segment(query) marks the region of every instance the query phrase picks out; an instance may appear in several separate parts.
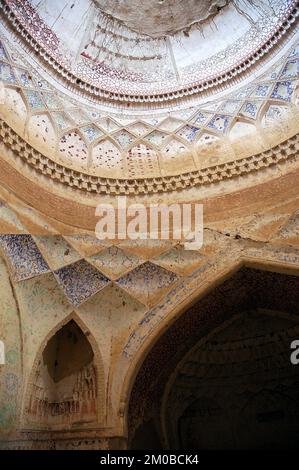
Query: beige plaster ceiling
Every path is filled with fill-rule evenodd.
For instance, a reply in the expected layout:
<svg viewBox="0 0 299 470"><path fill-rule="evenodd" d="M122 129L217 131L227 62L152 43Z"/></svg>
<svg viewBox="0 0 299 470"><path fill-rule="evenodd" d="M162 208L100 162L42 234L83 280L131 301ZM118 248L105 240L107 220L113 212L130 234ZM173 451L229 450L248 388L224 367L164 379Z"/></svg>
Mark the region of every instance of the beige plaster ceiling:
<svg viewBox="0 0 299 470"><path fill-rule="evenodd" d="M147 35L151 37L159 37L173 34L177 32L185 29L196 23L201 23L218 13L220 9L227 5L228 0L187 0L183 1L173 0L151 0L146 2L139 0L118 0L111 2L104 0L93 0L97 7L104 13L112 17L128 28L136 32Z"/></svg>

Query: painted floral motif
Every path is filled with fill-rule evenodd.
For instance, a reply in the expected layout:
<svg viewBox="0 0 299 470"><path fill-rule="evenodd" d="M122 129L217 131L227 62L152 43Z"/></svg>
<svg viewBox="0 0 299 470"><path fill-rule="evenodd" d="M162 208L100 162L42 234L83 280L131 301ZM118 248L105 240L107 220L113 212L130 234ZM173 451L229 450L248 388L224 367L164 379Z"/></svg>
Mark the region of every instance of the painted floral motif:
<svg viewBox="0 0 299 470"><path fill-rule="evenodd" d="M207 127L208 127L222 133L224 133L227 129L230 122L230 118L228 116L222 115L215 115L209 123Z"/></svg>
<svg viewBox="0 0 299 470"><path fill-rule="evenodd" d="M0 235L0 245L8 263L12 275L16 281L18 281L32 277L49 271L49 267L43 258L34 241L31 235Z"/></svg>
<svg viewBox="0 0 299 470"><path fill-rule="evenodd" d="M91 125L81 128L81 130L86 138L87 138L88 142L92 142L98 138L104 135L104 133L99 129L93 125Z"/></svg>
<svg viewBox="0 0 299 470"><path fill-rule="evenodd" d="M200 112L193 118L192 123L195 125L200 125L207 121L208 118L212 116L204 113Z"/></svg>
<svg viewBox="0 0 299 470"><path fill-rule="evenodd" d="M11 66L3 62L0 62L0 79L4 82L13 84L17 82L13 71Z"/></svg>
<svg viewBox="0 0 299 470"><path fill-rule="evenodd" d="M98 254L90 258L90 262L93 264L101 271L109 277L113 279L119 278L124 273L131 270L137 266L140 262L139 258L132 254L124 252L122 249L116 246L112 246L102 251Z"/></svg>
<svg viewBox="0 0 299 470"><path fill-rule="evenodd" d="M251 119L256 119L258 111L259 111L260 105L259 103L251 102L245 102L241 109L240 114L246 117L253 118Z"/></svg>
<svg viewBox="0 0 299 470"><path fill-rule="evenodd" d="M189 142L193 142L196 138L199 131L200 130L196 127L190 125L186 125L176 133L179 136L183 138Z"/></svg>
<svg viewBox="0 0 299 470"><path fill-rule="evenodd" d="M124 148L131 144L134 140L134 138L132 134L131 134L124 129L120 131L113 135L114 138L122 148Z"/></svg>
<svg viewBox="0 0 299 470"><path fill-rule="evenodd" d="M38 92L24 89L24 92L27 98L28 102L33 111L44 110L45 108L45 106Z"/></svg>
<svg viewBox="0 0 299 470"><path fill-rule="evenodd" d="M1 42L0 43L0 59L7 60L8 60L8 57L3 46Z"/></svg>
<svg viewBox="0 0 299 470"><path fill-rule="evenodd" d="M179 279L179 276L174 273L167 270L150 262L146 262L116 281L118 285L137 297L143 302L150 304L155 299L159 298L161 294L171 287L171 285Z"/></svg>
<svg viewBox="0 0 299 470"><path fill-rule="evenodd" d="M17 76L19 80L24 87L30 88L34 87L34 83L31 76L26 70L16 69L15 68Z"/></svg>
<svg viewBox="0 0 299 470"><path fill-rule="evenodd" d="M162 132L155 130L145 137L145 140L157 146L163 145L162 144L168 135Z"/></svg>
<svg viewBox="0 0 299 470"><path fill-rule="evenodd" d="M275 86L273 91L271 95L272 98L281 99L281 100L290 101L293 91L293 83L290 81L287 81L283 82L278 82Z"/></svg>
<svg viewBox="0 0 299 470"><path fill-rule="evenodd" d="M251 95L252 97L256 97L263 98L267 96L270 89L271 85L265 84L260 84L262 85L258 85Z"/></svg>
<svg viewBox="0 0 299 470"><path fill-rule="evenodd" d="M281 74L281 78L283 78L298 77L299 73L299 59L295 59L291 61L288 61L283 69Z"/></svg>
<svg viewBox="0 0 299 470"><path fill-rule="evenodd" d="M80 260L80 261L62 268L54 272L55 277L61 286L67 298L74 306L78 306L102 289L108 284L109 280L104 276L93 266L84 260Z"/></svg>

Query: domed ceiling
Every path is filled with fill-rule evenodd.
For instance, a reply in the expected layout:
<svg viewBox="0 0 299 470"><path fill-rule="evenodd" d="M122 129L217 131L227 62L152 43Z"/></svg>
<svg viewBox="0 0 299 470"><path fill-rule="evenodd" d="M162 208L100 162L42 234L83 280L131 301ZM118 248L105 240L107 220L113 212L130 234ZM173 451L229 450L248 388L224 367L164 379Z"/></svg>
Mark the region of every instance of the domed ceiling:
<svg viewBox="0 0 299 470"><path fill-rule="evenodd" d="M183 30L186 32L194 25L202 23L218 13L220 9L227 5L228 0L187 0L183 3L176 0L157 0L145 2L141 0L118 0L111 2L107 2L107 0L94 0L95 4L102 13L108 15L124 27L142 35L147 35L152 38L160 38L168 35L172 35Z"/></svg>
<svg viewBox="0 0 299 470"><path fill-rule="evenodd" d="M203 1L189 0L182 2L175 0L154 1L54 0L0 0L3 21L0 28L1 50L0 75L2 80L0 112L2 117L1 130L2 139L21 161L22 172L36 172L64 184L89 192L113 194L141 194L171 191L223 181L272 165L274 148L298 132L297 88L299 76L297 2L290 0L227 0Z"/></svg>
<svg viewBox="0 0 299 470"><path fill-rule="evenodd" d="M53 66L70 82L74 81L83 89L96 96L125 101L131 100L155 102L167 101L184 95L189 96L207 87L212 88L242 73L270 50L290 26L297 2L293 0L268 0L261 2L254 0L223 0L203 1L189 0L183 3L176 0L159 1L155 0L144 2L140 1L68 0L36 0L20 2L16 0L7 0L2 2L7 13L16 25L25 29L24 35Z"/></svg>

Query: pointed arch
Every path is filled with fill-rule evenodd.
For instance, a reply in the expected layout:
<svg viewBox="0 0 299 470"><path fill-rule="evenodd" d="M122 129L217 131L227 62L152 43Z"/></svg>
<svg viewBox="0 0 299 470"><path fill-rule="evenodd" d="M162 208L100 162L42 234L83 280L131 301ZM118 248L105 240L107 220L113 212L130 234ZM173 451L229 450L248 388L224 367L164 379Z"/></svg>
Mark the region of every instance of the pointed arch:
<svg viewBox="0 0 299 470"><path fill-rule="evenodd" d="M82 168L86 168L88 161L89 149L88 144L80 129L75 128L67 131L62 135L59 141L58 146L58 157L73 164Z"/></svg>
<svg viewBox="0 0 299 470"><path fill-rule="evenodd" d="M104 422L105 412L105 381L103 360L96 340L76 312L72 312L54 327L46 336L40 345L34 361L28 382L25 387L26 392L24 398L22 409L21 424L22 429L30 428L41 430L61 430L87 428L95 428ZM73 348L69 344L72 338ZM66 358L68 352L70 357Z"/></svg>
<svg viewBox="0 0 299 470"><path fill-rule="evenodd" d="M138 143L134 142L134 144L128 150L126 155L128 172L129 172L129 177L143 178L148 177L152 177L160 175L159 152L152 146L142 140L138 140Z"/></svg>
<svg viewBox="0 0 299 470"><path fill-rule="evenodd" d="M284 283L284 292L292 292L297 281L295 269L284 270L275 264L270 267L262 258L252 264L247 258L235 260L225 269L213 274L208 283L196 287L196 294L175 307L170 305L164 309L169 312L169 316L160 315L161 320L153 327L150 334L144 337L143 332L145 321L139 324L140 342L138 336L137 330L131 335L132 341L129 341L123 355L122 368L124 368L127 360L131 361L124 380L119 403L119 412L126 435L131 413L135 406L136 397L141 398L141 394L149 390L146 380L148 372L153 378L153 384L157 385L156 390L161 395L164 384L164 378L157 382L157 370L162 371L162 377L169 376L162 364L157 361L158 356L169 366L169 360L173 360L174 355L178 354L180 347L185 348L186 344L190 339L190 333L184 332L184 326L185 318L191 330L207 334L213 329L205 327L204 323L215 322L213 328L219 326L227 319L232 318L233 314L241 311L244 305L249 305L249 298L256 298L251 294L256 291L257 297L265 303L262 308L272 308L282 311L287 311L293 314L296 308L291 296L287 295L283 299L278 292L273 295L272 288L280 282L280 288ZM238 302L234 302L234 311L231 307L233 299L229 299L227 292L237 292L233 284L240 285L240 278L243 286L243 276L247 283ZM223 309L223 296L222 291L226 293L227 301L229 306L227 310ZM212 300L219 295L217 308L210 308ZM197 330L194 321L195 317L202 327ZM212 315L203 313L206 307ZM154 318L154 312L151 312L150 318ZM164 357L167 350L170 357ZM149 365L150 358L155 362ZM194 316L191 321L190 312ZM267 290L267 286L271 286L271 289ZM265 282L261 282L262 277ZM171 336L173 331L175 336Z"/></svg>
<svg viewBox="0 0 299 470"><path fill-rule="evenodd" d="M276 107L280 109L280 108L286 111L290 105L286 102L285 102L278 100L270 99L272 100L267 100L261 107L258 113L257 118L257 122L259 122L261 126L263 126L263 122L268 112L271 107Z"/></svg>
<svg viewBox="0 0 299 470"><path fill-rule="evenodd" d="M55 152L57 147L57 135L54 123L50 113L46 111L47 112L40 112L32 114L28 120L26 128L26 132L28 139L35 147L46 155L52 156Z"/></svg>

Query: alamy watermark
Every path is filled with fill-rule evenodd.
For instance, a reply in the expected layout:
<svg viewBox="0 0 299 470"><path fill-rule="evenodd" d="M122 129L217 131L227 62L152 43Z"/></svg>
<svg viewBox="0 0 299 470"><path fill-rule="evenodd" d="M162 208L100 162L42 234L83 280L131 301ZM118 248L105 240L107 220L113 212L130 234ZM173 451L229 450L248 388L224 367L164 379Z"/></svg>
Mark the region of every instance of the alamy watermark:
<svg viewBox="0 0 299 470"><path fill-rule="evenodd" d="M293 340L290 346L292 350L295 350L291 353L290 360L293 365L298 365L299 363L299 340Z"/></svg>
<svg viewBox="0 0 299 470"><path fill-rule="evenodd" d="M203 244L203 204L189 203L179 204L175 203L168 205L163 203L159 204L152 204L148 206L138 203L127 205L127 200L126 196L118 196L116 206L109 204L99 204L96 208L95 215L100 218L96 225L95 233L97 238L101 240L123 240L127 239L136 240L144 240L148 239L155 240L180 240L183 244L185 249L190 250L197 250L201 248Z"/></svg>

